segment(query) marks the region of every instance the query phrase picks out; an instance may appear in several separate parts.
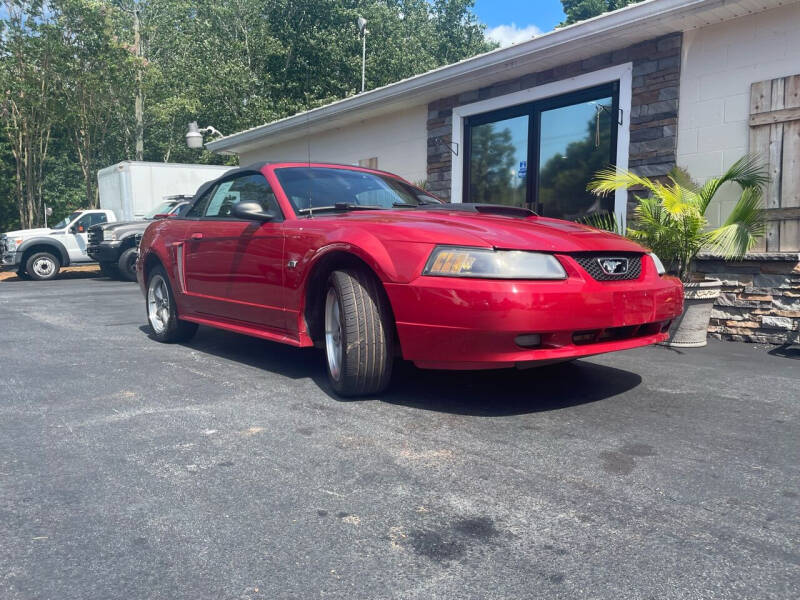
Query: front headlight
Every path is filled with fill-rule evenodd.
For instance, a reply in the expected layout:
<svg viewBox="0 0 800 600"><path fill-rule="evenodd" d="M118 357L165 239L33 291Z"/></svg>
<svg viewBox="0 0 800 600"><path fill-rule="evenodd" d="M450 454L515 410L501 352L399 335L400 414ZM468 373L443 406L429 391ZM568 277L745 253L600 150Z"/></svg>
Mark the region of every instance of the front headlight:
<svg viewBox="0 0 800 600"><path fill-rule="evenodd" d="M16 249L21 243L23 239L14 239L7 237L3 239L6 252L12 252L16 251Z"/></svg>
<svg viewBox="0 0 800 600"><path fill-rule="evenodd" d="M116 239L116 234L114 230L104 230L103 233L103 240L106 241L115 241Z"/></svg>
<svg viewBox="0 0 800 600"><path fill-rule="evenodd" d="M656 254L651 252L647 255L650 256L653 261L659 276L665 274L665 268L663 264Z"/></svg>
<svg viewBox="0 0 800 600"><path fill-rule="evenodd" d="M497 250L478 248L442 246L435 248L429 257L422 275L498 279L541 279L550 280L567 278L566 271L553 255L524 251Z"/></svg>

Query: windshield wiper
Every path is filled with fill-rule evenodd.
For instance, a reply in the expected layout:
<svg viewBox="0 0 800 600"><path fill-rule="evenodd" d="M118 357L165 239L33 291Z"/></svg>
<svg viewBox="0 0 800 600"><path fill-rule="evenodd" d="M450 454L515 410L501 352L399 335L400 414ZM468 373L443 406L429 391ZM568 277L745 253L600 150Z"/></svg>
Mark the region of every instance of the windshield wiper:
<svg viewBox="0 0 800 600"><path fill-rule="evenodd" d="M349 211L372 210L382 210L386 208L379 205L361 205L350 203L338 202L333 205L317 207L317 206L299 209L295 211L299 214L310 214L322 211Z"/></svg>

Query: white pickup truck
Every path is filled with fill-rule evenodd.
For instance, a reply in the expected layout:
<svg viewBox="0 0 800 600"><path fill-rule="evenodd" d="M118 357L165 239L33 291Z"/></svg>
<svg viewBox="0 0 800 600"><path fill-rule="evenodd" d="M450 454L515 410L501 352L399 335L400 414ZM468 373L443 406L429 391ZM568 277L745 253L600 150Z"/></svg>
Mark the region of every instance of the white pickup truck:
<svg viewBox="0 0 800 600"><path fill-rule="evenodd" d="M37 280L47 280L55 278L62 267L74 264L90 263L94 261L87 253L89 227L98 224L117 221L113 211L103 209L77 210L51 228L42 228L13 231L0 235L0 270L16 270L19 277Z"/></svg>

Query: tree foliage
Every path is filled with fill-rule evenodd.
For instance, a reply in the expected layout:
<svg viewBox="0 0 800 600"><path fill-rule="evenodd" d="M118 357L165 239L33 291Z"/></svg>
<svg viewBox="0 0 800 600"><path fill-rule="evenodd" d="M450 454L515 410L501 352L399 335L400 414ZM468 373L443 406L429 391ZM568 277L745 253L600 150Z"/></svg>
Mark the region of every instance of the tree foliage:
<svg viewBox="0 0 800 600"><path fill-rule="evenodd" d="M368 90L492 49L472 11L473 0L46 0L5 0L0 35L0 176L0 230L42 223L44 204L53 207L57 217L74 208L97 203L96 171L117 161L136 158L137 130L141 127L142 159L152 161L219 163L233 158L188 150L183 140L188 122L197 121L229 134L349 96L360 90L361 48L356 22L359 14L368 20L366 80ZM141 120L136 117L137 97L142 102Z"/></svg>
<svg viewBox="0 0 800 600"><path fill-rule="evenodd" d="M566 18L564 22L559 25L563 26L569 25L612 11L643 0L561 0L561 1Z"/></svg>

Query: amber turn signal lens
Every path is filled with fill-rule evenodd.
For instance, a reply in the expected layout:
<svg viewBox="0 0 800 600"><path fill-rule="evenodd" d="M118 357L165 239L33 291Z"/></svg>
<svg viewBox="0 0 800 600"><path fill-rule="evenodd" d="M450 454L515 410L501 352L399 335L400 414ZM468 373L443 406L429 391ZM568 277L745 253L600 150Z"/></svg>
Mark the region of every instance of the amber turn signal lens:
<svg viewBox="0 0 800 600"><path fill-rule="evenodd" d="M459 274L463 271L468 271L475 262L475 257L471 256L468 252L456 250L450 251L440 251L429 271L430 274Z"/></svg>

